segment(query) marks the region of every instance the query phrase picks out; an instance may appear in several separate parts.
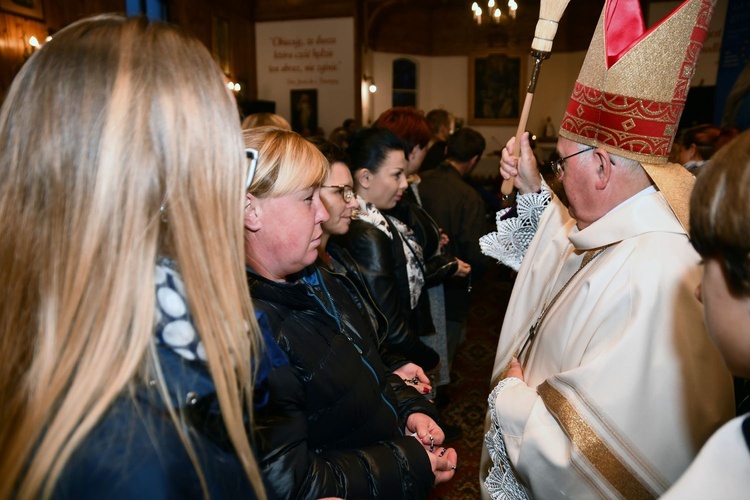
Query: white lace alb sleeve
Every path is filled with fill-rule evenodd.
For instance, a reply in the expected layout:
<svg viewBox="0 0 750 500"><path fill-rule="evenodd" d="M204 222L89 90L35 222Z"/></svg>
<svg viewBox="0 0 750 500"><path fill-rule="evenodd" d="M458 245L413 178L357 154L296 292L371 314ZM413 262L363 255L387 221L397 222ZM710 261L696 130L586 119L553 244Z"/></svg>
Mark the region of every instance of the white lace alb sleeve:
<svg viewBox="0 0 750 500"><path fill-rule="evenodd" d="M506 450L505 445L499 425L497 413L495 407L496 398L503 387L512 381L520 381L520 379L512 377L501 380L488 397L491 420L490 428L485 436L485 442L488 452L493 464L484 482L487 492L493 500L528 500L529 497L525 489L521 484L516 476Z"/></svg>
<svg viewBox="0 0 750 500"><path fill-rule="evenodd" d="M513 207L506 208L496 213L497 231L480 237L479 243L482 253L517 271L519 270L524 256L536 231L543 212L551 201L552 193L547 185L543 184L541 193L529 193L518 196L516 201L517 217L503 218Z"/></svg>

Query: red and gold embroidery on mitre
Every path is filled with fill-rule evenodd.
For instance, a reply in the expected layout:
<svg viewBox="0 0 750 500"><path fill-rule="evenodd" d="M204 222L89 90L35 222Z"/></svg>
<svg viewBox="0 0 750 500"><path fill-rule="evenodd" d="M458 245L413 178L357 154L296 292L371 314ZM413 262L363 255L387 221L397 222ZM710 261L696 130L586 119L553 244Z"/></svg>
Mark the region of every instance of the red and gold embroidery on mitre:
<svg viewBox="0 0 750 500"><path fill-rule="evenodd" d="M687 0L661 22L646 31L638 0L607 0L593 37L561 125L560 135L574 141L604 148L611 152L643 163L658 164L666 163L684 106L699 54L706 36L716 0Z"/></svg>

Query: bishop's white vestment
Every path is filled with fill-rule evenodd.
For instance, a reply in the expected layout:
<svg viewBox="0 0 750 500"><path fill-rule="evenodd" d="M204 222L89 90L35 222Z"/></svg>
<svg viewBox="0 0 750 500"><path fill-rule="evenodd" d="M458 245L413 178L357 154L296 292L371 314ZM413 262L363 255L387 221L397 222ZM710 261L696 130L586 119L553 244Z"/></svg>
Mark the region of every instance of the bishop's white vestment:
<svg viewBox="0 0 750 500"><path fill-rule="evenodd" d="M732 380L703 326L702 307L693 294L700 279L699 257L661 194L652 187L637 194L580 232L564 207L555 197L541 216L537 230L521 265L500 335L491 388L502 382L491 396L491 417L480 474L495 498L515 498L502 484L509 476L525 487L524 493L536 498L650 498L663 493L682 473L711 434L734 415ZM504 378L510 360L527 340L531 328L547 307L546 314L529 346L523 381ZM586 251L595 251L593 260L579 270ZM493 461L486 455L488 442Z"/></svg>

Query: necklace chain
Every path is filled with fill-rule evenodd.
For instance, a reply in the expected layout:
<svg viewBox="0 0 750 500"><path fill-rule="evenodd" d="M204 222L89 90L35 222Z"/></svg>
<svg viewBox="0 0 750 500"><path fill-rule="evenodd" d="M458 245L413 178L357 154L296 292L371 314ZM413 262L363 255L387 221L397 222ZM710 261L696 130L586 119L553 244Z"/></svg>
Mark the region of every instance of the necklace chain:
<svg viewBox="0 0 750 500"><path fill-rule="evenodd" d="M567 281L548 304L545 304L541 313L536 322L530 327L528 337L518 352L515 358L519 359L525 353L525 359L521 362L524 366L528 360L533 344L541 325L549 311L578 273L582 270L605 250L609 245L595 251L591 250L587 251L579 267Z"/></svg>

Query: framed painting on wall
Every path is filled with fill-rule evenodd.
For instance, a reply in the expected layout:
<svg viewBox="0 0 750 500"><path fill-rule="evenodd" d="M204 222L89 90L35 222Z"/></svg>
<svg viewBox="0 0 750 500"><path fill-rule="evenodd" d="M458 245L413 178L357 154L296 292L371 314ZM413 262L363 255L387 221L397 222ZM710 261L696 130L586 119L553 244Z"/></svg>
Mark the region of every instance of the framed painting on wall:
<svg viewBox="0 0 750 500"><path fill-rule="evenodd" d="M527 85L526 78L526 56L509 54L505 52L494 52L485 54L469 56L469 108L468 113L470 125L516 125L519 119Z"/></svg>
<svg viewBox="0 0 750 500"><path fill-rule="evenodd" d="M318 127L318 116L317 89L300 89L290 91L291 99L291 123L292 129L305 137L314 135Z"/></svg>
<svg viewBox="0 0 750 500"><path fill-rule="evenodd" d="M7 12L39 20L43 20L43 11L42 0L0 0L0 9Z"/></svg>
<svg viewBox="0 0 750 500"><path fill-rule="evenodd" d="M229 27L227 20L217 16L213 16L212 21L212 54L222 70L227 77L231 77L232 70L231 65Z"/></svg>

